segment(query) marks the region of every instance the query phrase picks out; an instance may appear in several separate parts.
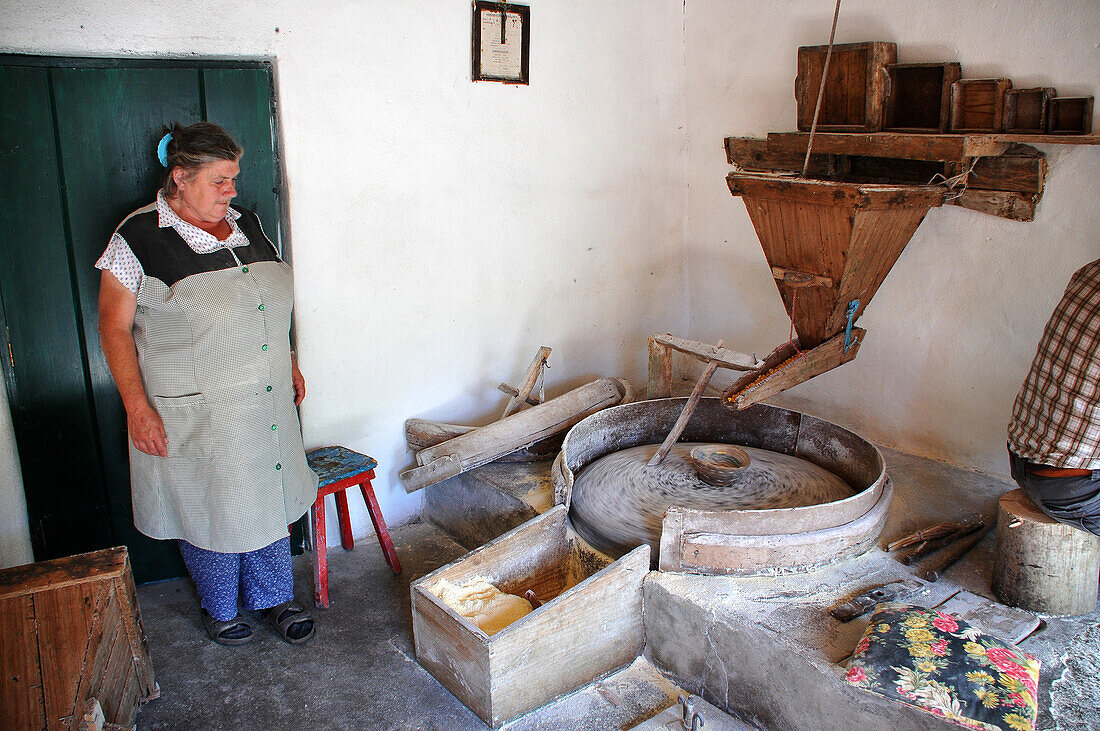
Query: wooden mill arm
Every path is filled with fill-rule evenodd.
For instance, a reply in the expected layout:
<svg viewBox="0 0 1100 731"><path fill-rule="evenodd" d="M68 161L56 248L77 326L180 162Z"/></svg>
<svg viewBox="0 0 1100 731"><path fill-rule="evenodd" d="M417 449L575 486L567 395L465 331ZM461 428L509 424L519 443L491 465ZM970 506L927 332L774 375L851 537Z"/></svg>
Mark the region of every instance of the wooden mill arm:
<svg viewBox="0 0 1100 731"><path fill-rule="evenodd" d="M751 371L760 369L764 364L753 356L722 347L717 347L708 343L686 339L667 334L654 334L648 340L649 360L649 369L647 399L663 398L672 396L672 351L683 353L705 363L717 362L718 367L741 371Z"/></svg>

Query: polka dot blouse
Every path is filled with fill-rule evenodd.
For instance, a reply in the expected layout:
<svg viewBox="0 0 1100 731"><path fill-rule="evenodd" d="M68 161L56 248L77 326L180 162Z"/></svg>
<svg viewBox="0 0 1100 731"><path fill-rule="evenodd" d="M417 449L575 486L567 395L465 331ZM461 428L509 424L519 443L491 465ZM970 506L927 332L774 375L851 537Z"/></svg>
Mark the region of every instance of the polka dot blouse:
<svg viewBox="0 0 1100 731"><path fill-rule="evenodd" d="M226 218L232 229L231 235L222 242L213 235L181 219L167 202L162 191L158 191L156 203L133 212L129 217L155 208L158 213L158 225L162 228L172 226L195 253L209 253L219 249L249 245L249 240L235 221L241 214L232 208L227 209ZM143 268L125 240L116 230L105 251L94 265L97 269L109 271L130 291L137 293L144 276Z"/></svg>

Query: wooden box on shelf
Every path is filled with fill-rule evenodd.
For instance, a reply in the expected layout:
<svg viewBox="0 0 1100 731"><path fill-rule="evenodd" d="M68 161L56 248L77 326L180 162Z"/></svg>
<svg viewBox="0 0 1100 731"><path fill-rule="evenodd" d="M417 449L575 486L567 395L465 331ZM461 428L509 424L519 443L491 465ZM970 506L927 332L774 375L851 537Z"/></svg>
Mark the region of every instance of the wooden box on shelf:
<svg viewBox="0 0 1100 731"><path fill-rule="evenodd" d="M649 547L645 544L615 561L588 547L569 527L566 508L559 505L456 561L420 579L411 586L412 613L416 658L432 675L493 729L632 661L643 651L644 639L641 609L643 580L650 568ZM504 592L522 595L529 588L542 600L541 606L490 636L456 612L433 592L441 578L460 586L475 577L483 577Z"/></svg>
<svg viewBox="0 0 1100 731"><path fill-rule="evenodd" d="M1005 91L1004 131L1012 133L1040 134L1045 132L1049 100L1056 96L1056 89L1047 87L1025 89L1009 89Z"/></svg>
<svg viewBox="0 0 1100 731"><path fill-rule="evenodd" d="M1094 97L1090 96L1083 97L1054 97L1048 101L1048 133L1053 134L1090 134L1092 129Z"/></svg>
<svg viewBox="0 0 1100 731"><path fill-rule="evenodd" d="M938 63L888 64L885 68L888 75L885 127L888 131L897 131L927 133L941 133L947 130L950 120L951 85L961 78L961 64L954 62Z"/></svg>
<svg viewBox="0 0 1100 731"><path fill-rule="evenodd" d="M159 695L136 600L135 588L125 547L120 547L0 570L0 620L5 628L0 658L0 729L57 729L84 728L82 717L97 704L106 723L132 728L139 704Z"/></svg>
<svg viewBox="0 0 1100 731"><path fill-rule="evenodd" d="M823 131L848 132L882 131L885 119L887 75L885 67L897 61L897 45L891 42L863 42L835 45L830 59L817 129ZM797 75L795 82L795 93L797 104L797 124L800 131L810 131L820 87L828 46L808 46L798 48Z"/></svg>
<svg viewBox="0 0 1100 731"><path fill-rule="evenodd" d="M1004 108L1005 92L1012 87L1012 80L1001 78L989 79L961 79L952 85L950 131L964 133L968 132L975 133L984 132L993 133L1002 131L1004 122Z"/></svg>

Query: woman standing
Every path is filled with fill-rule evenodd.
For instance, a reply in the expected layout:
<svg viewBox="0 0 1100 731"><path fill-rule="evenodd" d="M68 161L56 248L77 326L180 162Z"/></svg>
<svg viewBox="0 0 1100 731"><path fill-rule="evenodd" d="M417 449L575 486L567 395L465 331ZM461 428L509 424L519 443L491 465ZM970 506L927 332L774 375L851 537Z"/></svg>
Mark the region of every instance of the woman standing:
<svg viewBox="0 0 1100 731"><path fill-rule="evenodd" d="M305 396L305 382L290 349L289 330L292 305L292 275L250 211L232 205L242 150L220 126L203 122L184 127L174 124L157 149L166 177L155 202L131 214L120 224L96 267L102 270L99 309L100 342L127 413L134 520L138 530L154 539L176 539L200 598L203 624L213 641L239 645L252 639L252 628L237 607L262 611L288 643L306 642L314 633L313 619L293 598L288 524L302 516L316 498L317 478L307 465L296 408Z"/></svg>

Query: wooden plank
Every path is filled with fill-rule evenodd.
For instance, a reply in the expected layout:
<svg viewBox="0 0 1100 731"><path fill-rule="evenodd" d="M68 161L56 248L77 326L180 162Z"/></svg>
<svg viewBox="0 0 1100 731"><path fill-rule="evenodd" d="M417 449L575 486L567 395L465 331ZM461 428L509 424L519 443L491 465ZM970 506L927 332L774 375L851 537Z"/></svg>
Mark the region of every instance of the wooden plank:
<svg viewBox="0 0 1100 731"><path fill-rule="evenodd" d="M672 397L672 348L658 340L656 336L651 336L648 340L648 361L647 398L651 399Z"/></svg>
<svg viewBox="0 0 1100 731"><path fill-rule="evenodd" d="M701 342L677 337L670 334L655 334L650 337L650 341L688 355L700 361L707 362L715 361L723 368L743 371L756 368L759 364L753 356L728 349Z"/></svg>
<svg viewBox="0 0 1100 731"><path fill-rule="evenodd" d="M870 133L819 133L814 136L814 153L948 161L957 161L965 158L1000 154L1005 151L1010 143L1026 141L1027 136L1017 136L1025 139L1004 139L1004 135L925 134L888 132ZM767 139L769 150L777 152L805 152L809 134L800 132L769 133Z"/></svg>
<svg viewBox="0 0 1100 731"><path fill-rule="evenodd" d="M1018 221L1029 222L1034 220L1037 202L1037 196L1013 192L974 190L968 189L958 196L947 201L949 204L992 215Z"/></svg>
<svg viewBox="0 0 1100 731"><path fill-rule="evenodd" d="M405 436L409 450L418 451L439 444L457 436L471 432L479 427L452 424L424 419L411 418L405 421ZM553 436L516 450L500 457L495 461L510 463L540 461L551 458L559 449L563 436ZM536 401L533 405L539 405Z"/></svg>
<svg viewBox="0 0 1100 731"><path fill-rule="evenodd" d="M126 566L122 575L114 579L115 594L124 618L124 627L133 659L139 694L138 698L141 703L159 696L159 687L156 682L152 659L150 653L148 641L139 610L133 574L130 568L127 554Z"/></svg>
<svg viewBox="0 0 1100 731"><path fill-rule="evenodd" d="M415 652L418 662L465 705L483 720L491 716L489 657L484 634L468 629L460 618L418 582L411 587L412 614Z"/></svg>
<svg viewBox="0 0 1100 731"><path fill-rule="evenodd" d="M491 725L495 728L555 698L585 685L592 680L634 660L644 649L644 631L642 613L642 583L650 568L650 546L643 545L569 589L552 601L490 638L491 656L492 710Z"/></svg>
<svg viewBox="0 0 1100 731"><path fill-rule="evenodd" d="M47 728L64 729L63 718L73 715L76 702L76 692L89 642L89 632L96 608L110 587L108 583L99 582L71 585L60 590L38 592L33 596L38 632L39 651L42 674L45 681L44 694Z"/></svg>
<svg viewBox="0 0 1100 731"><path fill-rule="evenodd" d="M768 198L746 197L745 204L767 259L770 265L812 274L839 282L844 270L845 250L851 235L852 210L842 207ZM786 310L794 324L802 347L812 348L831 335L823 329L828 315L836 304L836 289L827 287L793 287L780 280L775 280Z"/></svg>
<svg viewBox="0 0 1100 731"><path fill-rule="evenodd" d="M501 418L507 417L523 404L533 389L551 352L550 348L546 346L541 346L527 369L516 394L509 401L504 408Z"/></svg>
<svg viewBox="0 0 1100 731"><path fill-rule="evenodd" d="M1044 189L1048 166L1044 154L1034 148L1022 145L1014 145L1005 154L994 157L982 157L974 161L974 167L966 182L966 190L980 190L1003 191L1031 194L1041 193ZM968 167L962 163L947 163L946 176L954 176Z"/></svg>
<svg viewBox="0 0 1100 731"><path fill-rule="evenodd" d="M516 449L564 431L590 414L612 405L620 403L632 394L627 383L619 379L601 378L558 397L437 445L418 452L416 459L419 466L402 472L401 479L407 492L412 492L486 463Z"/></svg>
<svg viewBox="0 0 1100 731"><path fill-rule="evenodd" d="M762 401L781 392L850 361L855 358L865 335L865 330L858 328L852 328L852 336L854 341L848 351L844 353L844 334L837 335L811 350L804 352L793 360L766 374L758 381L738 392L727 390L723 397L727 403L740 410Z"/></svg>
<svg viewBox="0 0 1100 731"><path fill-rule="evenodd" d="M942 204L944 191L938 186L892 185L850 183L789 177L759 173L735 172L727 174L727 183L733 195L820 206L845 207L866 209L937 206Z"/></svg>
<svg viewBox="0 0 1100 731"><path fill-rule="evenodd" d="M805 152L780 152L771 150L766 139L742 137L727 137L724 144L729 164L735 165L744 170L766 172L786 171L800 173L805 159ZM811 154L810 165L807 174L813 177L831 177L834 171L834 155Z"/></svg>
<svg viewBox="0 0 1100 731"><path fill-rule="evenodd" d="M108 590L102 594L88 630L88 641L75 696L77 709L85 699L96 698L100 703L103 714L108 722L129 726L133 720L132 716L120 715L136 709L139 696L137 687L129 688L134 679L134 658L129 645L122 608L113 585L105 584ZM132 692L132 698L127 698L128 687Z"/></svg>
<svg viewBox="0 0 1100 731"><path fill-rule="evenodd" d="M29 595L0 598L0 624L3 628L3 640L0 644L0 727L8 729L40 729L46 726L42 679L40 674L33 600Z"/></svg>
<svg viewBox="0 0 1100 731"><path fill-rule="evenodd" d="M63 589L75 584L93 582L121 577L127 569L127 552L124 546L9 568L0 571L0 598L26 595L42 591Z"/></svg>

